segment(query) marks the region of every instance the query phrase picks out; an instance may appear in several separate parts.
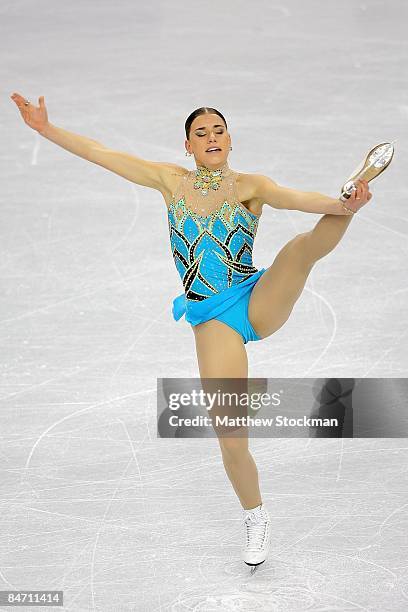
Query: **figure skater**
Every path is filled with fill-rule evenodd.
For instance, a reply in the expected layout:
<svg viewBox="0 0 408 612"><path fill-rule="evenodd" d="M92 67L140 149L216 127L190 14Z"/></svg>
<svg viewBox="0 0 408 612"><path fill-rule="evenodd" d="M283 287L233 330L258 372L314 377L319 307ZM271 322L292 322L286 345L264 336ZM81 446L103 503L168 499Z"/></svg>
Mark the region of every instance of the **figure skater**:
<svg viewBox="0 0 408 612"><path fill-rule="evenodd" d="M185 123L186 138L185 143L186 155L194 156L195 170L189 170L177 164L148 161L126 153L112 150L97 142L54 126L49 122L43 95L39 99L39 107L35 106L16 92L11 97L17 105L26 124L46 138L74 154L105 168L137 184L159 190L165 200L172 254L185 291L173 300L173 318L178 321L183 315L193 328L200 378L248 378L248 363L245 343L267 338L283 326L293 309L316 262L333 251L345 233L355 213L371 199L367 180L357 180L350 196L341 200L315 192L305 192L281 186L267 176L237 172L231 169L227 163L232 140L224 116L215 108L201 107L191 113ZM241 558L249 565L255 567L265 561L270 545L270 516L261 498L257 468L248 446L248 437L218 437L225 469L242 506L245 540ZM295 210L324 215L311 230L297 235L282 248L269 267L258 270L252 264L252 248L264 204L277 209Z"/></svg>

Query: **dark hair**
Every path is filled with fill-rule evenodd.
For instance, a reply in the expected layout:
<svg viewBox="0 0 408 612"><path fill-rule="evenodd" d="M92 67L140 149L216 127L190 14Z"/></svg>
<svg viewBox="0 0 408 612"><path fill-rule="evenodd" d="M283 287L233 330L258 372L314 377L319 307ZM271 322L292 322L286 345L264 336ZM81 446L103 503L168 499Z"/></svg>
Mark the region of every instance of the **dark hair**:
<svg viewBox="0 0 408 612"><path fill-rule="evenodd" d="M227 130L228 129L226 120L225 119L221 112L213 108L209 107L202 107L195 110L190 114L185 123L185 129L187 141L189 137L191 125L195 118L201 115L206 114L216 114L221 117L224 122Z"/></svg>

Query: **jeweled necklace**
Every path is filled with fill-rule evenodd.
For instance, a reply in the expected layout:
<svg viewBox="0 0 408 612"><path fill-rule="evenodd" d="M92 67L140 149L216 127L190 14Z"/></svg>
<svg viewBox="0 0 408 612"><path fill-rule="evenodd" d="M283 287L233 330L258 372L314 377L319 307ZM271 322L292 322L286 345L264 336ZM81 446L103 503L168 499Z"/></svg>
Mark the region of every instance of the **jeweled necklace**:
<svg viewBox="0 0 408 612"><path fill-rule="evenodd" d="M197 166L195 173L196 177L194 184L194 189L199 190L203 196L207 196L209 192L209 189L218 190L220 186L221 182L223 178L223 173L228 169L228 165L226 162L221 168L216 170L212 170L204 166Z"/></svg>

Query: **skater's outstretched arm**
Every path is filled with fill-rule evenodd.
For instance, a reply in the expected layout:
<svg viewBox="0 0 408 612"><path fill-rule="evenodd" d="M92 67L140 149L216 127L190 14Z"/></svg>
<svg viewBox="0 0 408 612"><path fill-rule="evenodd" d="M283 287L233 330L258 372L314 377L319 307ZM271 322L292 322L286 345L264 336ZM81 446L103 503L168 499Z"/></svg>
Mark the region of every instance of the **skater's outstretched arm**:
<svg viewBox="0 0 408 612"><path fill-rule="evenodd" d="M142 159L133 155L109 149L99 142L70 132L51 124L48 120L48 115L43 96L39 97L39 107L31 103L24 105L25 98L18 93L14 93L11 97L19 108L22 117L27 125L49 140L76 155L103 167L135 183L159 190L163 189L168 180L169 168L175 164L156 162Z"/></svg>
<svg viewBox="0 0 408 612"><path fill-rule="evenodd" d="M268 177L263 175L254 174L250 176L253 187L253 197L261 198L263 202L275 208L280 208L320 214L345 215L349 214L340 200L317 192L309 192L301 191L281 186ZM368 201L373 196L368 191L368 183L365 187L366 191L365 195Z"/></svg>

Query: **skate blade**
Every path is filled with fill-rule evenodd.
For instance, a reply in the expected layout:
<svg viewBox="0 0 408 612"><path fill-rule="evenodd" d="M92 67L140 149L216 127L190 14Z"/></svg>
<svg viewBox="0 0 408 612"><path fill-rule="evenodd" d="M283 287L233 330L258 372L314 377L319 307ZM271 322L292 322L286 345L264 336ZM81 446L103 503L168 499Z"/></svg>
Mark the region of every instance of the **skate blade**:
<svg viewBox="0 0 408 612"><path fill-rule="evenodd" d="M350 197L352 191L356 190L356 181L362 179L369 182L381 174L390 164L394 155L394 145L396 141L395 139L392 143L382 143L372 148L369 152L365 159L355 170L346 181L341 190L341 195L347 199Z"/></svg>
<svg viewBox="0 0 408 612"><path fill-rule="evenodd" d="M386 169L391 162L394 155L394 146L395 140L390 143L382 143L372 148L364 159L351 174L346 181L347 183L351 180L358 180L359 178L363 178L369 182L371 180L380 174L384 170Z"/></svg>
<svg viewBox="0 0 408 612"><path fill-rule="evenodd" d="M265 561L261 561L260 563L256 564L249 564L245 562L250 568L250 574L253 575L256 571Z"/></svg>

